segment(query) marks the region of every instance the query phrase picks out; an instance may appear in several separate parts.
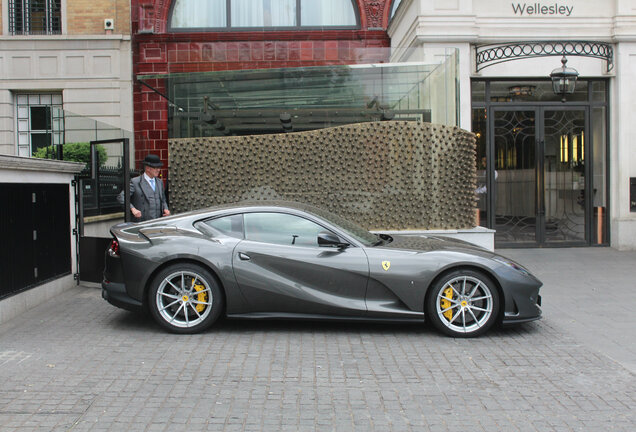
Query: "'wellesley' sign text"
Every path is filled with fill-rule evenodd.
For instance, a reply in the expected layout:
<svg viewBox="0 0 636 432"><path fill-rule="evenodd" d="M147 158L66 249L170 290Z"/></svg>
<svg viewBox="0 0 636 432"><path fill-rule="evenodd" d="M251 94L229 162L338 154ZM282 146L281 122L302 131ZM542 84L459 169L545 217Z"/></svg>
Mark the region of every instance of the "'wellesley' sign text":
<svg viewBox="0 0 636 432"><path fill-rule="evenodd" d="M530 4L524 3L511 3L512 8L515 15L556 15L571 16L574 6L559 5L558 3L549 4L535 3Z"/></svg>

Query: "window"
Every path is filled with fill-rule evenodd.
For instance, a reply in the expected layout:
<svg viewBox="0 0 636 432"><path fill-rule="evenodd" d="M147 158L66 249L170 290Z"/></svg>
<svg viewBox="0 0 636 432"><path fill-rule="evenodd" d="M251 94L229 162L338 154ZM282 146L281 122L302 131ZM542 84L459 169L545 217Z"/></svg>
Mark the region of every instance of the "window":
<svg viewBox="0 0 636 432"><path fill-rule="evenodd" d="M346 28L358 28L358 20L353 0L197 0L175 0L169 27L173 29L213 28L221 29L234 28L246 29L255 28L325 27Z"/></svg>
<svg viewBox="0 0 636 432"><path fill-rule="evenodd" d="M393 0L393 1L390 14L390 18L392 18L395 14L401 2L401 0Z"/></svg>
<svg viewBox="0 0 636 432"><path fill-rule="evenodd" d="M171 23L171 27L182 28L219 27L227 27L227 7L226 0L175 0Z"/></svg>
<svg viewBox="0 0 636 432"><path fill-rule="evenodd" d="M204 221L205 225L225 235L232 237L239 238L243 239L243 218L241 214L226 216L208 220Z"/></svg>
<svg viewBox="0 0 636 432"><path fill-rule="evenodd" d="M13 35L31 35L54 34L61 34L61 0L9 0L9 33Z"/></svg>
<svg viewBox="0 0 636 432"><path fill-rule="evenodd" d="M301 0L301 22L303 26L321 27L324 26L337 26L342 27L356 25L356 17L351 3L345 0L323 0L319 1L311 0Z"/></svg>
<svg viewBox="0 0 636 432"><path fill-rule="evenodd" d="M285 245L310 246L314 246L318 247L317 238L318 233L328 231L320 225L303 218L297 216L281 213L247 213L244 215L245 231L245 236L247 240Z"/></svg>
<svg viewBox="0 0 636 432"><path fill-rule="evenodd" d="M296 0L265 0L261 1L257 0L231 0L231 27L291 27L296 26Z"/></svg>
<svg viewBox="0 0 636 432"><path fill-rule="evenodd" d="M17 94L16 98L17 120L17 132L18 154L21 156L32 156L39 148L62 144L63 142L64 126L62 106L62 94Z"/></svg>

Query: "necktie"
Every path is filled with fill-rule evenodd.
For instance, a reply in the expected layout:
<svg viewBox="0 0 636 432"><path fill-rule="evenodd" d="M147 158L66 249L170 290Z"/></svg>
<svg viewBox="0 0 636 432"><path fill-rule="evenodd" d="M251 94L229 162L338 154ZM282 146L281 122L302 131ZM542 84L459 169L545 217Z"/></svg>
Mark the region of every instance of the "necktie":
<svg viewBox="0 0 636 432"><path fill-rule="evenodd" d="M150 184L153 190L154 192L155 190L155 180L153 177L150 181Z"/></svg>

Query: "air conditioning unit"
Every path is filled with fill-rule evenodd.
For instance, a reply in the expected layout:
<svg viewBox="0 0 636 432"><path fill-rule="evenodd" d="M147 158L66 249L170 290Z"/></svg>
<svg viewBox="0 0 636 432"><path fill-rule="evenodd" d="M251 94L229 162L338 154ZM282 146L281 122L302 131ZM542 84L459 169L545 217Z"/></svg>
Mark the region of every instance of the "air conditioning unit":
<svg viewBox="0 0 636 432"><path fill-rule="evenodd" d="M114 30L114 19L105 19L104 22L104 29L107 30Z"/></svg>

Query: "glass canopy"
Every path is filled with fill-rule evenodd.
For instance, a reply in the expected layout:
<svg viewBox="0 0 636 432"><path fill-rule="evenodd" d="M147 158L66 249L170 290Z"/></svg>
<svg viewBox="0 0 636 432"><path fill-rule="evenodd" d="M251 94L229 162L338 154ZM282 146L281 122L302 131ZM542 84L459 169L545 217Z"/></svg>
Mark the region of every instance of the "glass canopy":
<svg viewBox="0 0 636 432"><path fill-rule="evenodd" d="M233 135L246 135L311 130L360 122L398 120L419 120L451 125L458 125L457 58L454 52L438 64L408 63L390 63L227 71L137 76L143 85L154 90L158 87L166 90L166 94L155 90L169 101L169 134L170 138Z"/></svg>

